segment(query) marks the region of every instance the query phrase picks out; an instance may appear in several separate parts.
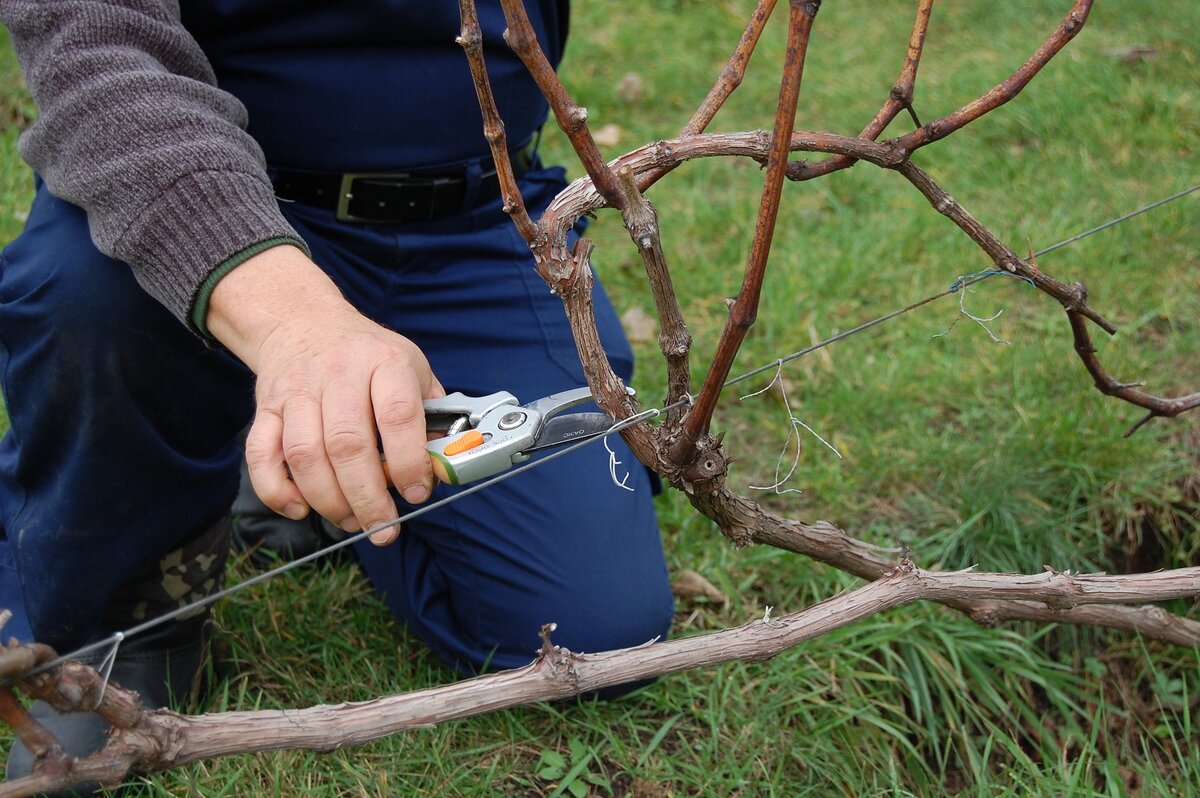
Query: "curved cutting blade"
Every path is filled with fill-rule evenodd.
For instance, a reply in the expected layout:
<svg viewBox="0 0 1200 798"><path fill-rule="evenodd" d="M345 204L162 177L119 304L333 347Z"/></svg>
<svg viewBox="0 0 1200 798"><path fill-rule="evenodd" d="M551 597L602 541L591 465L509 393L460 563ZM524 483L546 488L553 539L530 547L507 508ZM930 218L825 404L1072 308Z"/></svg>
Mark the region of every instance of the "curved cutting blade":
<svg viewBox="0 0 1200 798"><path fill-rule="evenodd" d="M546 421L536 438L532 446L524 450L525 454L576 442L607 434L615 422L610 416L599 412L581 412L558 415Z"/></svg>

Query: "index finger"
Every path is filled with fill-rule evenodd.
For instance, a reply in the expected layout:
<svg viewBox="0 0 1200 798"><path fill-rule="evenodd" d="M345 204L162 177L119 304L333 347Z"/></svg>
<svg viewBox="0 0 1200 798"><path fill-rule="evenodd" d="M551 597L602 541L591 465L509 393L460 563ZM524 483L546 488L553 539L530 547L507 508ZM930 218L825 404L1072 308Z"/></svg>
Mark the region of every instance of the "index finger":
<svg viewBox="0 0 1200 798"><path fill-rule="evenodd" d="M406 501L413 505L428 500L434 481L432 469L426 448L427 436L422 400L424 393L415 374L407 370L380 369L375 375L371 385L371 395L376 424L381 442L388 476ZM433 396L443 395L444 391L435 379L429 392Z"/></svg>
<svg viewBox="0 0 1200 798"><path fill-rule="evenodd" d="M396 517L396 508L388 492L376 442L375 428L369 398L363 393L345 389L345 385L338 385L326 393L321 402L324 453L332 470L333 482L326 482L325 488L344 498L344 507L352 513L347 519L330 516L348 531L371 527Z"/></svg>

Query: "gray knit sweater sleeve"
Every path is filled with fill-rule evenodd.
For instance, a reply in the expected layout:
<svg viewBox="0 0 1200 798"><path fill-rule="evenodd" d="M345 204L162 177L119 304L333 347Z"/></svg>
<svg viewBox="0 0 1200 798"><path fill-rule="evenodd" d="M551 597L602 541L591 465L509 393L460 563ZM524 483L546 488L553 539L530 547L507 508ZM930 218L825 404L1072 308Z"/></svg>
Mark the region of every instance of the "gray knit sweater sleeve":
<svg viewBox="0 0 1200 798"><path fill-rule="evenodd" d="M300 238L279 213L259 146L245 133L246 111L238 100L217 88L214 74L199 46L180 23L177 0L2 0L0 19L8 28L40 116L20 140L21 156L42 175L51 193L86 210L93 239L102 252L130 264L141 286L187 324L207 276L222 264L264 241Z"/></svg>

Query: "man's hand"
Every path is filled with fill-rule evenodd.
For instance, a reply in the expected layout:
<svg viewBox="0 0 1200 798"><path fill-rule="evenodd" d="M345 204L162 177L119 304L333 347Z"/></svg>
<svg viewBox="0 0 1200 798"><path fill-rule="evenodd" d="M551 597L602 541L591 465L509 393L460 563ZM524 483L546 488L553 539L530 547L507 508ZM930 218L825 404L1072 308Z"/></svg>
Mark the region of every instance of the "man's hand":
<svg viewBox="0 0 1200 798"><path fill-rule="evenodd" d="M257 413L247 441L246 457L253 488L267 506L294 520L306 516L309 507L351 532L397 518L397 510L387 490L387 480L399 487L407 502L425 502L434 482L427 451L422 399L445 395L423 354L411 341L368 320L347 303L327 276L296 247L281 245L254 256L221 280L212 293L207 318L208 330L257 374ZM392 527L371 538L378 546L393 542L399 531ZM381 464L377 433L387 462Z"/></svg>

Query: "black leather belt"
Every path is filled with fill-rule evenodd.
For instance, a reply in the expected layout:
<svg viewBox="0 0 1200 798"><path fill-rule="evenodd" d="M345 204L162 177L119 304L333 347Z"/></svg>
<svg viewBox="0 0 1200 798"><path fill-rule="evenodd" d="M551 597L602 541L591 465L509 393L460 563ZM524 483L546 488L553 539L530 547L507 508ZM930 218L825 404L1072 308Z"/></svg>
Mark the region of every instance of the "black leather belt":
<svg viewBox="0 0 1200 798"><path fill-rule="evenodd" d="M433 220L466 210L468 176L465 168L451 173L403 172L369 173L332 173L282 169L275 172L273 183L275 194L281 199L335 211L337 220L376 223L398 223ZM497 172L493 169L481 174L472 207L497 199L501 193ZM534 142L510 154L514 171L518 177L528 170L534 158Z"/></svg>

